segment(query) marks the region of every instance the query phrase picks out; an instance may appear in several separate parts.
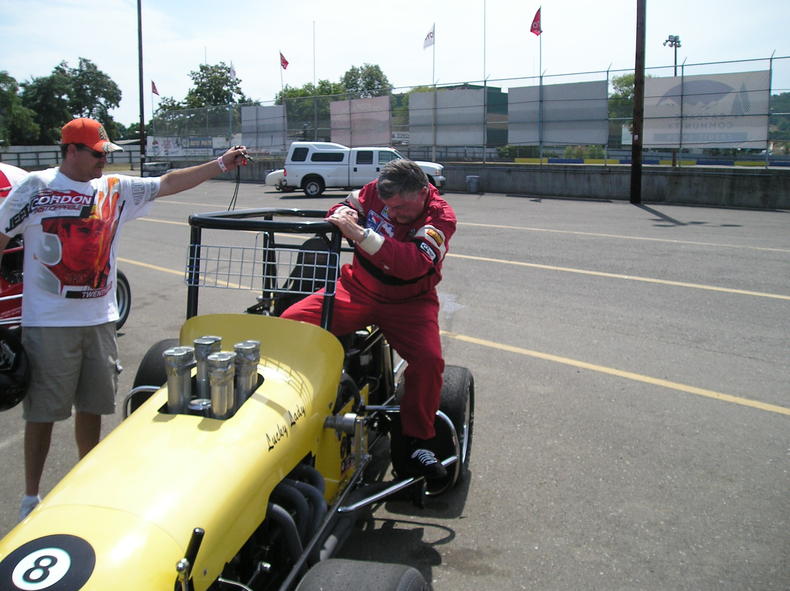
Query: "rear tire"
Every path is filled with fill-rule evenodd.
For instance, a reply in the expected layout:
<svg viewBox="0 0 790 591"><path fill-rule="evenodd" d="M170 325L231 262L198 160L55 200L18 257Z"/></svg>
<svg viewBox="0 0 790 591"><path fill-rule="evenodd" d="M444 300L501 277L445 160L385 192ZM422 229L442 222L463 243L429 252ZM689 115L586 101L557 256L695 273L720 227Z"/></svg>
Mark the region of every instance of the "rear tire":
<svg viewBox="0 0 790 591"><path fill-rule="evenodd" d="M356 591L429 591L430 587L420 572L416 569L407 565L360 561L341 559L328 559L314 565L297 586L296 591L345 591L349 589Z"/></svg>
<svg viewBox="0 0 790 591"><path fill-rule="evenodd" d="M127 320L129 316L131 307L132 299L130 285L128 280L124 273L119 270L117 273L116 300L119 315L119 319L116 323L116 330L120 330Z"/></svg>
<svg viewBox="0 0 790 591"><path fill-rule="evenodd" d="M317 177L310 177L304 181L302 187L307 197L319 197L323 192L325 188L324 182L321 178Z"/></svg>
<svg viewBox="0 0 790 591"><path fill-rule="evenodd" d="M445 367L441 397L440 410L447 415L456 430L461 455L457 462L447 467L448 474L444 479L429 481L429 494L438 495L448 490L464 479L468 473L473 435L474 419L474 380L470 371L464 367L450 365ZM435 423L436 436L432 447L440 460L455 454L455 450L450 429L446 422L438 416Z"/></svg>

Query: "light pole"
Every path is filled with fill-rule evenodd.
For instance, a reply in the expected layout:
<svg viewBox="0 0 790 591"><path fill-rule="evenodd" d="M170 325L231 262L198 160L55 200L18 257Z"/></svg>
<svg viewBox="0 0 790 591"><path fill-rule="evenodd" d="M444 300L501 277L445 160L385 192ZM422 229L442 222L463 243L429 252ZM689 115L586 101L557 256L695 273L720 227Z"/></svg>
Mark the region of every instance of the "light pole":
<svg viewBox="0 0 790 591"><path fill-rule="evenodd" d="M674 77L677 77L677 50L681 45L681 41L679 36L675 35L669 35L667 39L663 43L664 46L670 45L669 46L674 49L674 71L673 73ZM677 148L672 148L672 166L675 167L677 166ZM681 124L682 126L682 119Z"/></svg>
<svg viewBox="0 0 790 591"><path fill-rule="evenodd" d="M675 35L669 35L667 39L663 43L664 47L668 45L674 49L674 76L677 77L677 50L681 45L681 41L679 36Z"/></svg>

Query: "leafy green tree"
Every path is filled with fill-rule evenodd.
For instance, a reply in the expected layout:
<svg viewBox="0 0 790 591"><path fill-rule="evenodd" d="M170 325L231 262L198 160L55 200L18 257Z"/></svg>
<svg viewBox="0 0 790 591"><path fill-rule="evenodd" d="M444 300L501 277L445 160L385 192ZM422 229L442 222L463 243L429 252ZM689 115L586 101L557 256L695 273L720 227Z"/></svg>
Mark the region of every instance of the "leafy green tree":
<svg viewBox="0 0 790 591"><path fill-rule="evenodd" d="M632 125L635 76L632 72L621 76L616 76L611 79L612 90L609 95L608 105L609 123L609 131L608 146L621 146L622 140L622 126L627 124L630 130Z"/></svg>
<svg viewBox="0 0 790 591"><path fill-rule="evenodd" d="M309 82L300 88L296 88L287 86L276 95L275 104L286 104L286 117L291 134L297 134L299 139L310 140L327 140L331 137L330 124L330 105L333 101L346 99L345 88L341 83L334 83L327 80L319 80L317 86Z"/></svg>
<svg viewBox="0 0 790 591"><path fill-rule="evenodd" d="M245 103L247 100L240 88L240 79L236 76L231 67L222 62L216 65L201 64L197 71L191 71L190 76L193 82L193 86L188 92L184 102L185 108L195 108L208 106L225 105L233 103Z"/></svg>
<svg viewBox="0 0 790 591"><path fill-rule="evenodd" d="M373 65L366 63L359 67L353 65L343 76L340 82L345 88L350 98L368 98L381 96L387 94L392 90L392 86L378 65Z"/></svg>
<svg viewBox="0 0 790 591"><path fill-rule="evenodd" d="M69 107L71 87L71 82L64 72L56 68L51 75L37 78L22 83L22 101L25 107L35 112L35 120L39 127L39 134L34 143L39 144L57 144L60 139L60 128L73 117Z"/></svg>
<svg viewBox="0 0 790 591"><path fill-rule="evenodd" d="M775 143L775 151L787 152L788 144L790 144L790 92L786 92L771 96L771 115L769 119L769 138Z"/></svg>
<svg viewBox="0 0 790 591"><path fill-rule="evenodd" d="M183 103L174 99L174 98L165 96L160 98L158 105L154 112L154 116L162 115L169 112L174 111L180 110L186 108Z"/></svg>
<svg viewBox="0 0 790 591"><path fill-rule="evenodd" d="M139 122L134 122L125 128L124 136L123 134L122 139L138 139L140 132L140 127Z"/></svg>
<svg viewBox="0 0 790 591"><path fill-rule="evenodd" d="M192 129L200 125L201 116L199 111L205 109L186 109L184 102L178 101L172 97L165 96L160 98L156 109L151 120L146 127L146 134L159 136L188 134L185 130Z"/></svg>
<svg viewBox="0 0 790 591"><path fill-rule="evenodd" d="M29 145L34 143L39 134L39 128L35 121L35 113L23 105L19 92L19 87L16 80L5 71L0 71L0 143L7 145Z"/></svg>
<svg viewBox="0 0 790 591"><path fill-rule="evenodd" d="M609 96L609 118L630 118L633 114L633 105L635 76L632 72L621 76L616 76L611 79L612 91Z"/></svg>
<svg viewBox="0 0 790 591"><path fill-rule="evenodd" d="M35 120L39 127L39 132L35 143L47 144L56 143L60 140L60 128L73 117L91 117L101 121L111 138L120 137L121 130L108 112L119 106L121 98L120 88L109 76L101 71L88 59L80 58L77 68L72 68L64 61L57 65L49 76L35 78L28 82L22 83L22 104L35 113Z"/></svg>
<svg viewBox="0 0 790 591"><path fill-rule="evenodd" d="M107 126L112 120L108 112L119 106L122 95L120 88L108 75L103 72L90 60L80 57L77 68L72 68L64 61L56 67L56 71L62 72L66 77L70 79L71 89L69 93L69 109L74 117L90 117L98 120Z"/></svg>

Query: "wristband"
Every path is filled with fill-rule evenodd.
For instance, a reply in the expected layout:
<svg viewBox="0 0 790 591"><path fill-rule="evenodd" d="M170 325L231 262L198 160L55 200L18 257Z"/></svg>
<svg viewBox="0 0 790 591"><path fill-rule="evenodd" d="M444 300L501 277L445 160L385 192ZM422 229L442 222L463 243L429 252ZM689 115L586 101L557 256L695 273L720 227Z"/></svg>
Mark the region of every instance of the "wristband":
<svg viewBox="0 0 790 591"><path fill-rule="evenodd" d="M222 156L221 156L217 158L217 165L218 163L220 169L223 173L228 172L228 169L224 163L223 158Z"/></svg>

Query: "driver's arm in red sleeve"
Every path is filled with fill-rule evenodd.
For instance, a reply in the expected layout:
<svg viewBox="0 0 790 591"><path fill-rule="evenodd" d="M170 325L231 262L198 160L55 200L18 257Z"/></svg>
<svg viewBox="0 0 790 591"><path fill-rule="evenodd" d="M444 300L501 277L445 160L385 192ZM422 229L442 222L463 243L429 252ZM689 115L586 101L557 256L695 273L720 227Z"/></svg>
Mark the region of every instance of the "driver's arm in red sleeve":
<svg viewBox="0 0 790 591"><path fill-rule="evenodd" d="M441 200L429 204L429 210L423 225L417 228L413 237L405 242L382 236L371 231L357 244L371 262L388 274L406 280L418 278L430 272L432 268L440 269L448 248L449 241L456 229L456 217L451 207L445 201Z"/></svg>

